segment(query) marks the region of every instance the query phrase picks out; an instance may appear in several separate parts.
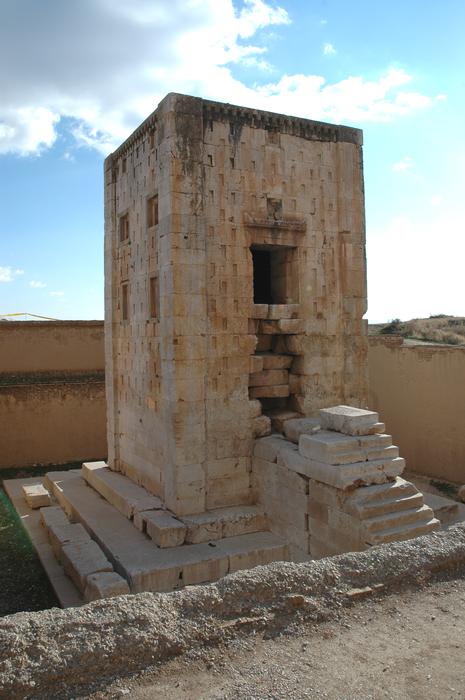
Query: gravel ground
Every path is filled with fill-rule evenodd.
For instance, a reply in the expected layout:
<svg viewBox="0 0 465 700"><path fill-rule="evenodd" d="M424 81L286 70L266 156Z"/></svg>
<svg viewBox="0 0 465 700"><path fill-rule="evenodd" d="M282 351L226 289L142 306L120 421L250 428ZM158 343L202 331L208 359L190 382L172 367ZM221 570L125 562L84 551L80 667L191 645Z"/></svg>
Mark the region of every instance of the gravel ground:
<svg viewBox="0 0 465 700"><path fill-rule="evenodd" d="M104 691L86 696L95 700L129 697L133 700L151 700L160 696L165 700L298 700L309 698L335 700L423 700L427 698L446 700L465 698L463 659L465 647L465 584L463 580L433 583L423 590L407 591L360 603L350 609L345 609L338 620L315 625L304 622L293 626L274 639L264 637L239 639L211 651L200 661L195 654L169 662L159 669L132 679L113 682Z"/></svg>
<svg viewBox="0 0 465 700"><path fill-rule="evenodd" d="M377 590L373 595L383 594L375 587L381 584L384 594L404 588L421 586L438 575L462 575L465 565L465 526L460 525L447 530L405 542L375 547L365 552L345 555L303 564L279 563L237 573L210 585L193 587L169 594L142 594L95 602L80 608L16 614L0 619L0 697L12 700L19 698L72 698L92 696L115 679L172 662L182 655L194 663L227 642L229 649L262 637L271 638L287 632L298 638L303 625L343 620L346 606L353 600L354 590L369 586ZM232 686L222 694L205 697L306 697L298 689L287 695L253 695ZM361 643L371 642L371 630L366 627ZM348 654L341 652L343 658L359 661L349 649ZM286 662L277 662L279 673L285 672ZM203 698L202 693L192 694L177 697ZM330 670L332 656L328 651L327 662ZM387 638L396 641L392 629Z"/></svg>

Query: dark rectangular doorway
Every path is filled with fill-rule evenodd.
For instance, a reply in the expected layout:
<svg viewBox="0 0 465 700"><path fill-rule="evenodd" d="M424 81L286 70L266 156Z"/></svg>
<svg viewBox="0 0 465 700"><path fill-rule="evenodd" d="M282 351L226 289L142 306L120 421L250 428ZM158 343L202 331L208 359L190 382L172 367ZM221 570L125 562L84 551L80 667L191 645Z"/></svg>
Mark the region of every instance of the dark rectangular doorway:
<svg viewBox="0 0 465 700"><path fill-rule="evenodd" d="M271 278L271 254L270 250L254 249L252 247L253 272L254 304L273 304Z"/></svg>

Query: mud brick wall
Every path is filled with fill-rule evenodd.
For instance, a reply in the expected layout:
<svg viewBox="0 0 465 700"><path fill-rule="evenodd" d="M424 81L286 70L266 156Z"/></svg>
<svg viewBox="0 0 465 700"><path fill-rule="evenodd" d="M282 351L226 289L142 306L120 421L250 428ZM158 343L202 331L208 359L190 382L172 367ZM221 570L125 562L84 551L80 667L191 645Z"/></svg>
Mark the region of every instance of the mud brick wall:
<svg viewBox="0 0 465 700"><path fill-rule="evenodd" d="M0 469L5 468L57 464L106 457L106 412L104 370L103 321L64 321L60 322L0 322L0 420L1 430Z"/></svg>

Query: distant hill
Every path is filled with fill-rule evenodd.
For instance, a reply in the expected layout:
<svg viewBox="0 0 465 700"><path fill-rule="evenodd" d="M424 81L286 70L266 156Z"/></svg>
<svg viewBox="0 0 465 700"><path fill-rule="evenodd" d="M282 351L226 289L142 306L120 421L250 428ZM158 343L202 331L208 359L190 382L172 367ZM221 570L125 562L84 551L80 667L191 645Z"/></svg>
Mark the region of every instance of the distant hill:
<svg viewBox="0 0 465 700"><path fill-rule="evenodd" d="M399 335L405 338L425 342L455 345L465 345L465 317L450 316L443 314L438 314L427 318L404 321L396 319L384 324L369 324L369 335Z"/></svg>

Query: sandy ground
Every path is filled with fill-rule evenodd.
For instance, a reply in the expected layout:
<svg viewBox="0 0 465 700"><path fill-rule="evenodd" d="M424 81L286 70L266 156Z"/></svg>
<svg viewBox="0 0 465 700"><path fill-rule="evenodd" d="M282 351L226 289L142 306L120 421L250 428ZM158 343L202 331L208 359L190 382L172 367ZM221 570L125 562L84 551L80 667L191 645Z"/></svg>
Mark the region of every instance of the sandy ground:
<svg viewBox="0 0 465 700"><path fill-rule="evenodd" d="M313 625L299 623L271 638L255 637L236 640L227 647L179 658L164 665L157 671L151 671L131 679L114 682L103 691L85 697L98 699L126 697L135 700L151 700L158 697L164 700L230 699L251 700L274 699L327 698L331 700L366 700L378 698L424 700L465 698L465 580L434 583L423 589L363 600L343 610L339 620Z"/></svg>

